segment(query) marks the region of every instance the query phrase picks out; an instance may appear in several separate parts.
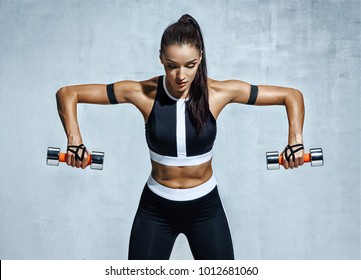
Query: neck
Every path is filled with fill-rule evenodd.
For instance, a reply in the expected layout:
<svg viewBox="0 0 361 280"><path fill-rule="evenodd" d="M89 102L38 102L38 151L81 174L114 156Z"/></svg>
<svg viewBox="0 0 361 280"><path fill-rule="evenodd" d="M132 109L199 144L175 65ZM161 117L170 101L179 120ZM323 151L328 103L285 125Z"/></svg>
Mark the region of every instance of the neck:
<svg viewBox="0 0 361 280"><path fill-rule="evenodd" d="M189 87L182 91L183 90L174 90L171 86L166 78L166 76L164 76L165 82L165 90L168 91L169 94L176 99L187 99L188 97L189 91Z"/></svg>

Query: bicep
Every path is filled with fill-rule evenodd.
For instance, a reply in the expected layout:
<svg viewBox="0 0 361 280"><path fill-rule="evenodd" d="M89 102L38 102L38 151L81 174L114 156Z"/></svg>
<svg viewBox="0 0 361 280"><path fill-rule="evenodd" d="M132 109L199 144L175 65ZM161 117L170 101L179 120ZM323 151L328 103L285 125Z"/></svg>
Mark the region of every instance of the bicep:
<svg viewBox="0 0 361 280"><path fill-rule="evenodd" d="M139 82L131 81L121 81L111 84L89 84L83 85L71 86L71 89L77 93L78 103L101 104L110 104L123 103L130 102L130 98L131 94L141 89Z"/></svg>
<svg viewBox="0 0 361 280"><path fill-rule="evenodd" d="M249 101L251 90L251 85L248 83L242 81L234 80L230 80L228 81L224 81L223 84L225 94L228 98L227 103L238 103L245 104Z"/></svg>
<svg viewBox="0 0 361 280"><path fill-rule="evenodd" d="M232 87L233 89L232 99L231 102L244 104L255 105L284 105L285 101L287 95L295 90L291 88L282 87L278 86L262 85L253 85L243 82L234 82Z"/></svg>
<svg viewBox="0 0 361 280"><path fill-rule="evenodd" d="M104 84L87 84L83 85L69 86L70 90L76 93L78 103L100 104L109 104L109 100L106 91L106 85Z"/></svg>
<svg viewBox="0 0 361 280"><path fill-rule="evenodd" d="M259 85L258 88L258 94L257 99L255 105L284 105L286 100L286 97L291 93L295 92L297 90L290 88L277 86L263 85Z"/></svg>
<svg viewBox="0 0 361 280"><path fill-rule="evenodd" d="M258 86L249 84L249 83L237 80L230 80L228 81L224 81L222 84L222 90L220 91L224 92L224 94L226 98L226 103L237 103L253 105L257 101L258 93Z"/></svg>
<svg viewBox="0 0 361 280"><path fill-rule="evenodd" d="M289 101L295 100L302 102L302 94L295 89L277 86L261 85L254 85L241 81L236 80L218 81L210 80L210 87L212 95L210 102L211 109L214 116L218 116L219 114L227 104L234 103L265 106L266 105L286 105L291 103Z"/></svg>
<svg viewBox="0 0 361 280"><path fill-rule="evenodd" d="M144 92L143 87L141 82L126 80L125 81L121 81L117 82L114 83L114 96L116 99L117 103L130 103L134 104L135 100L141 96ZM108 93L109 95L109 90Z"/></svg>

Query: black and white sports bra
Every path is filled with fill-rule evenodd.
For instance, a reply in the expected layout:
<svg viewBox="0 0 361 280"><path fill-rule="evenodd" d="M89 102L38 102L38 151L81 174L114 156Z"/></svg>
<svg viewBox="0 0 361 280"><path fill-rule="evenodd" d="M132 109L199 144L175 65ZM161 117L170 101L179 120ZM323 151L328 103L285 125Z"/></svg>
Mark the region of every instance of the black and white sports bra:
<svg viewBox="0 0 361 280"><path fill-rule="evenodd" d="M191 121L188 110L188 100L184 99L177 99L170 94L166 87L165 76L160 76L158 80L157 92L152 110L145 125L146 140L150 151L150 158L154 161L161 164L171 166L188 166L197 165L209 161L212 157L213 146L216 136L217 128L216 121L210 111L206 122L201 133L197 133L196 128Z"/></svg>

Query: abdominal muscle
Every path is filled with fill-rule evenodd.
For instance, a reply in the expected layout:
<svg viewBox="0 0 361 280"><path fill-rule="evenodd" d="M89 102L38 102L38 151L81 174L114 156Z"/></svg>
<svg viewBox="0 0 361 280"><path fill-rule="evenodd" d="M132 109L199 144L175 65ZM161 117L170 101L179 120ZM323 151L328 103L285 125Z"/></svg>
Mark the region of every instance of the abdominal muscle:
<svg viewBox="0 0 361 280"><path fill-rule="evenodd" d="M212 169L211 160L210 161L194 166L168 166L160 164L154 161L151 161L152 165L152 170L151 174L154 180L163 185L170 188L179 189L184 189L197 187L210 179L213 173Z"/></svg>

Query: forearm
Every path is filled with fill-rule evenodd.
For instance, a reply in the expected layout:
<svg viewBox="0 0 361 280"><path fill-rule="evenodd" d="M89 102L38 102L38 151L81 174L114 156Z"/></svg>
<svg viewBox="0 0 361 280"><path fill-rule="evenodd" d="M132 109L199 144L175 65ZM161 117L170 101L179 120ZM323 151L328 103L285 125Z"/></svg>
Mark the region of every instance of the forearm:
<svg viewBox="0 0 361 280"><path fill-rule="evenodd" d="M57 105L59 116L63 125L66 135L68 139L68 143L74 144L78 144L82 143L82 138L81 136L77 118L77 112L78 96L76 91L70 89L65 87L58 90L56 94Z"/></svg>
<svg viewBox="0 0 361 280"><path fill-rule="evenodd" d="M303 143L303 128L305 111L304 104L303 96L301 92L297 90L292 90L285 98L284 103L286 107L287 115L288 119L289 127L288 143L290 144Z"/></svg>

